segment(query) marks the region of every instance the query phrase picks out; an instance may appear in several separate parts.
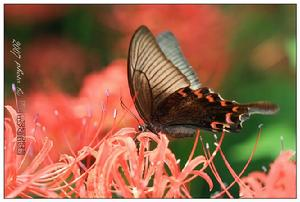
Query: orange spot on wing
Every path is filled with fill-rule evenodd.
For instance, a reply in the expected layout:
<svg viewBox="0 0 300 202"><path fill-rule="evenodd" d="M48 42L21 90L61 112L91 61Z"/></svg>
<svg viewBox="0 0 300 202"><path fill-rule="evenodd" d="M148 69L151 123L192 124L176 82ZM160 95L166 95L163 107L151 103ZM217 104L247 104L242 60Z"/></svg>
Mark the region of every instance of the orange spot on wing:
<svg viewBox="0 0 300 202"><path fill-rule="evenodd" d="M216 130L221 129L217 127L217 124L221 124L224 125L222 123L214 121L215 122L213 122L210 124L213 129L218 129Z"/></svg>
<svg viewBox="0 0 300 202"><path fill-rule="evenodd" d="M236 106L232 108L233 113L234 112L238 112L239 107L237 106Z"/></svg>
<svg viewBox="0 0 300 202"><path fill-rule="evenodd" d="M229 132L231 131L226 129L230 129L230 125L229 124L225 124L220 122L213 121L215 122L213 122L210 124L213 130L221 130L222 129L224 131ZM218 124L222 125L219 127L217 127L217 123Z"/></svg>
<svg viewBox="0 0 300 202"><path fill-rule="evenodd" d="M186 97L187 95L184 91L184 89L180 89L178 92L181 96Z"/></svg>
<svg viewBox="0 0 300 202"><path fill-rule="evenodd" d="M198 97L196 98L200 98L199 99L203 97L203 95L200 91L199 89L192 92Z"/></svg>
<svg viewBox="0 0 300 202"><path fill-rule="evenodd" d="M208 95L207 97L206 95L206 99L210 102L214 102L215 101L212 95Z"/></svg>
<svg viewBox="0 0 300 202"><path fill-rule="evenodd" d="M227 113L226 116L226 122L230 124L234 124L234 123L231 119L231 117L232 113Z"/></svg>
<svg viewBox="0 0 300 202"><path fill-rule="evenodd" d="M226 105L227 107L226 101L222 101L220 102L221 106L225 107Z"/></svg>

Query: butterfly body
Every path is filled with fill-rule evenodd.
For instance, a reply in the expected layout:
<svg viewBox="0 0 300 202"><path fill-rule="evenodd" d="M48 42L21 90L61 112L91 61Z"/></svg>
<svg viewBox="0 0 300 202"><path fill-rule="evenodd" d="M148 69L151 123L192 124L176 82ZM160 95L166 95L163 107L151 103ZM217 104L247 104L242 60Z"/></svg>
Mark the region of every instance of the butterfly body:
<svg viewBox="0 0 300 202"><path fill-rule="evenodd" d="M236 132L240 131L243 122L249 118L251 114L257 113L262 114L274 114L278 109L276 105L266 102L259 102L247 104L240 104L233 101L225 100L218 94L206 87L202 87L196 74L183 56L175 38L170 32L164 33L155 38L146 26L141 26L134 35L131 41L128 59L128 78L131 96L136 98L134 102L138 112L145 123L145 128L157 134L161 132L176 138L183 137L190 137L194 135L197 129L203 129L214 132L219 132L223 131L232 132Z"/></svg>

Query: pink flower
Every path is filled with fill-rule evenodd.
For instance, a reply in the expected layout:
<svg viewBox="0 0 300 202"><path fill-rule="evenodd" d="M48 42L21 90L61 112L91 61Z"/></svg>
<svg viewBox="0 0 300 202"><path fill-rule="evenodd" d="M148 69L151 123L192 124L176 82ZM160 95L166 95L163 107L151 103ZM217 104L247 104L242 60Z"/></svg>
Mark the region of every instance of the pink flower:
<svg viewBox="0 0 300 202"><path fill-rule="evenodd" d="M250 173L248 176L241 179L247 187L240 187L240 196L244 198L296 198L296 165L295 161L290 159L294 156L294 152L290 151L282 151L276 160L270 165L270 169L268 173L257 171Z"/></svg>

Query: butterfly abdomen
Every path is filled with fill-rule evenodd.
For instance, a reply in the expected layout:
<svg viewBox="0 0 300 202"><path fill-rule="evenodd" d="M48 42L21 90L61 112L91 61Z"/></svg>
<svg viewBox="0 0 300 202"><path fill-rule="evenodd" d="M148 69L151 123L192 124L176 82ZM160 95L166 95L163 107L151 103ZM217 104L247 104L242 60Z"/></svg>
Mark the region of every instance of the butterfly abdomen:
<svg viewBox="0 0 300 202"><path fill-rule="evenodd" d="M268 102L254 102L256 103L251 103L242 105L243 107L247 107L249 112L249 114L256 114L271 115L276 113L277 111L278 113L279 108L278 106L272 103Z"/></svg>

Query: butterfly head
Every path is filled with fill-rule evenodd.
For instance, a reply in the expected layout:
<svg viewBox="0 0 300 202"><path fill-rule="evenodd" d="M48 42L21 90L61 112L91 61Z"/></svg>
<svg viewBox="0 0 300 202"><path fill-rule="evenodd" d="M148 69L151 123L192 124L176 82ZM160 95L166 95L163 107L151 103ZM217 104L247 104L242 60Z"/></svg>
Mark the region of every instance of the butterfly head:
<svg viewBox="0 0 300 202"><path fill-rule="evenodd" d="M138 128L139 132L145 132L146 130L146 125L138 125Z"/></svg>

